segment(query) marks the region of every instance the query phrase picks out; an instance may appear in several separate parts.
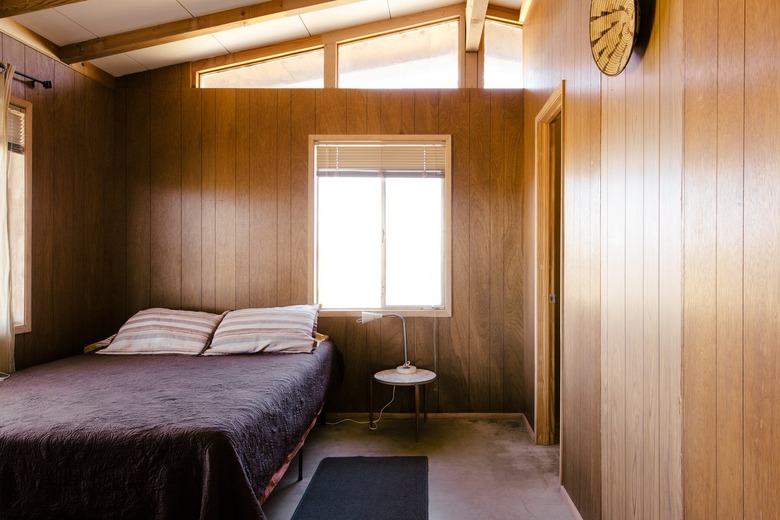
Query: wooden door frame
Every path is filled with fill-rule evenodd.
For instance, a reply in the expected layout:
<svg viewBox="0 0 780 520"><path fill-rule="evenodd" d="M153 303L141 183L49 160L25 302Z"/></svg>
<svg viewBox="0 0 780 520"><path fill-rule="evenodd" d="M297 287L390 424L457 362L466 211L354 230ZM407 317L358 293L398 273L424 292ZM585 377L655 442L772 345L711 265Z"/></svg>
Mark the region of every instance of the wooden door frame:
<svg viewBox="0 0 780 520"><path fill-rule="evenodd" d="M541 276L548 268L551 255L548 238L550 231L549 227L550 204L551 178L553 174L549 154L552 139L551 124L559 115L561 123L561 148L563 148L564 108L565 80L557 87L535 118L535 158L536 208L534 275L535 287L534 316L535 358L535 382L534 421L535 443L540 444L553 444L553 433L551 411L554 388L554 347L547 332L551 316L548 300L550 292L548 276ZM561 274L563 262L563 216L564 210L563 191L563 153L561 149L561 183L560 192L561 224L560 254ZM563 353L563 276L561 276L558 303L560 307L560 316L559 341ZM561 415L563 415L562 385L561 380ZM561 376L563 373L563 363L561 358Z"/></svg>

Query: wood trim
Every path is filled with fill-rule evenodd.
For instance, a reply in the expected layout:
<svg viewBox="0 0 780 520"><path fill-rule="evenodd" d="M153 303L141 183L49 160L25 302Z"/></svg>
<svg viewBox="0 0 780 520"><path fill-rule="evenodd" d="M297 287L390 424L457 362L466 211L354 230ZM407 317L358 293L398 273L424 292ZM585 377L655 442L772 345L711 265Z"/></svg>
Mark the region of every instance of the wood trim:
<svg viewBox="0 0 780 520"><path fill-rule="evenodd" d="M554 383L554 360L551 355L550 333L549 327L555 324L551 318L548 300L550 271L554 260L551 256L550 230L551 214L555 209L551 202L550 189L551 166L548 155L551 140L550 125L559 114L563 122L563 101L566 83L562 82L542 107L535 119L536 137L536 166L535 170L536 184L536 214L535 311L535 336L536 362L535 379L536 383L535 402L535 431L537 444L551 444L553 440L553 428L551 424L554 413L553 397L550 393L550 389Z"/></svg>
<svg viewBox="0 0 780 520"><path fill-rule="evenodd" d="M488 5L486 15L486 19L492 19L517 25L523 25L520 21L520 11L518 10L500 6L491 5Z"/></svg>
<svg viewBox="0 0 780 520"><path fill-rule="evenodd" d="M0 18L10 17L41 10L80 2L84 0L4 0L0 6Z"/></svg>
<svg viewBox="0 0 780 520"><path fill-rule="evenodd" d="M564 486L560 487L561 494L573 517L577 520L583 520L583 518L577 509L575 505L569 495Z"/></svg>
<svg viewBox="0 0 780 520"><path fill-rule="evenodd" d="M194 37L296 15L351 3L358 0L275 0L177 21L66 45L60 48L59 59L68 64L79 62L183 40Z"/></svg>
<svg viewBox="0 0 780 520"><path fill-rule="evenodd" d="M479 49L483 33L486 14L488 6L487 0L467 0L465 12L466 26L466 52L475 52Z"/></svg>
<svg viewBox="0 0 780 520"><path fill-rule="evenodd" d="M524 24L530 8L531 4L533 0L523 0L519 13L519 20L520 24Z"/></svg>

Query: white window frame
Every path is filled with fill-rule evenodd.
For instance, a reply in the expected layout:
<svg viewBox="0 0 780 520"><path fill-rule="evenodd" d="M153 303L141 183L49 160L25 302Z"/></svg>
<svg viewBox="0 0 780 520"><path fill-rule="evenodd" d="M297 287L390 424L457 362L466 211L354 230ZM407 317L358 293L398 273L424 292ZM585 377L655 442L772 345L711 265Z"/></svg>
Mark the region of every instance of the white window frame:
<svg viewBox="0 0 780 520"><path fill-rule="evenodd" d="M400 308L395 306L372 310L397 313L407 317L448 317L452 316L451 299L451 275L452 267L451 254L452 246L451 211L451 181L452 177L451 158L451 135L427 134L423 135L309 135L309 209L308 220L309 224L308 277L308 291L309 301L316 302L317 275L317 246L316 197L317 177L315 169L315 144L322 142L417 142L425 141L443 142L446 148L442 206L443 210L443 255L442 306L426 308ZM359 308L339 309L331 309L323 308L319 314L327 317L358 316L363 309Z"/></svg>
<svg viewBox="0 0 780 520"><path fill-rule="evenodd" d="M14 315L14 333L19 334L31 332L31 276L32 272L31 265L32 196L32 134L33 108L31 102L11 96L10 105L23 109L25 114L25 134L24 157L25 162L24 187L24 205L25 251L24 260L22 268L24 272L24 315L20 321ZM20 267L12 263L11 268L12 272ZM15 209L9 207L9 212ZM13 295L14 299L19 295ZM14 237L9 237L12 241Z"/></svg>

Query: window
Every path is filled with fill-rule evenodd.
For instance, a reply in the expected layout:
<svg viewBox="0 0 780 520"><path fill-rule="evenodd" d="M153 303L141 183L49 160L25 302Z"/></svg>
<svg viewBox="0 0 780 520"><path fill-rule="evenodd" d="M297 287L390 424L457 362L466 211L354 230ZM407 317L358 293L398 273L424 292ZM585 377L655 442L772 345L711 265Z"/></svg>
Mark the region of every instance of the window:
<svg viewBox="0 0 780 520"><path fill-rule="evenodd" d="M200 86L204 88L324 88L324 51L320 49L313 51L300 53L237 67L229 68L200 74Z"/></svg>
<svg viewBox="0 0 780 520"><path fill-rule="evenodd" d="M518 89L523 87L523 67L522 28L516 25L486 19L484 30L484 88L513 88Z"/></svg>
<svg viewBox="0 0 780 520"><path fill-rule="evenodd" d="M426 26L391 34L339 45L338 50L338 87L343 88L458 88L459 71L458 20Z"/></svg>
<svg viewBox="0 0 780 520"><path fill-rule="evenodd" d="M322 304L323 311L390 310L416 315L449 316L450 292L450 136L352 136L348 137L312 136L311 141L313 219L312 277L311 284L313 301Z"/></svg>
<svg viewBox="0 0 780 520"><path fill-rule="evenodd" d="M9 156L8 187L9 213L9 232L11 255L11 273L12 311L15 333L29 332L31 328L30 316L31 262L30 248L31 234L31 187L30 179L31 173L30 146L32 107L29 102L12 98L8 111Z"/></svg>

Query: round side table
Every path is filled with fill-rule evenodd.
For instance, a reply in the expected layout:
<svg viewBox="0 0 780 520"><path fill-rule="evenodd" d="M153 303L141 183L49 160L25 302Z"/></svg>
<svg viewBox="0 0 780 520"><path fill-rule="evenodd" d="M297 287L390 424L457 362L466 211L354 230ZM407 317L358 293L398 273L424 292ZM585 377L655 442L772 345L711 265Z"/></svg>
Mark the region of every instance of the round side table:
<svg viewBox="0 0 780 520"><path fill-rule="evenodd" d="M423 394L424 420L427 420L427 398L426 385L434 381L437 377L435 373L431 371L423 369L418 369L415 373L409 374L402 374L397 372L396 369L388 369L375 373L371 378L369 388L369 424L372 429L374 425L373 416L373 387L375 382L378 383L391 386L414 386L415 392L415 441L419 441L419 424L420 390L422 386Z"/></svg>

